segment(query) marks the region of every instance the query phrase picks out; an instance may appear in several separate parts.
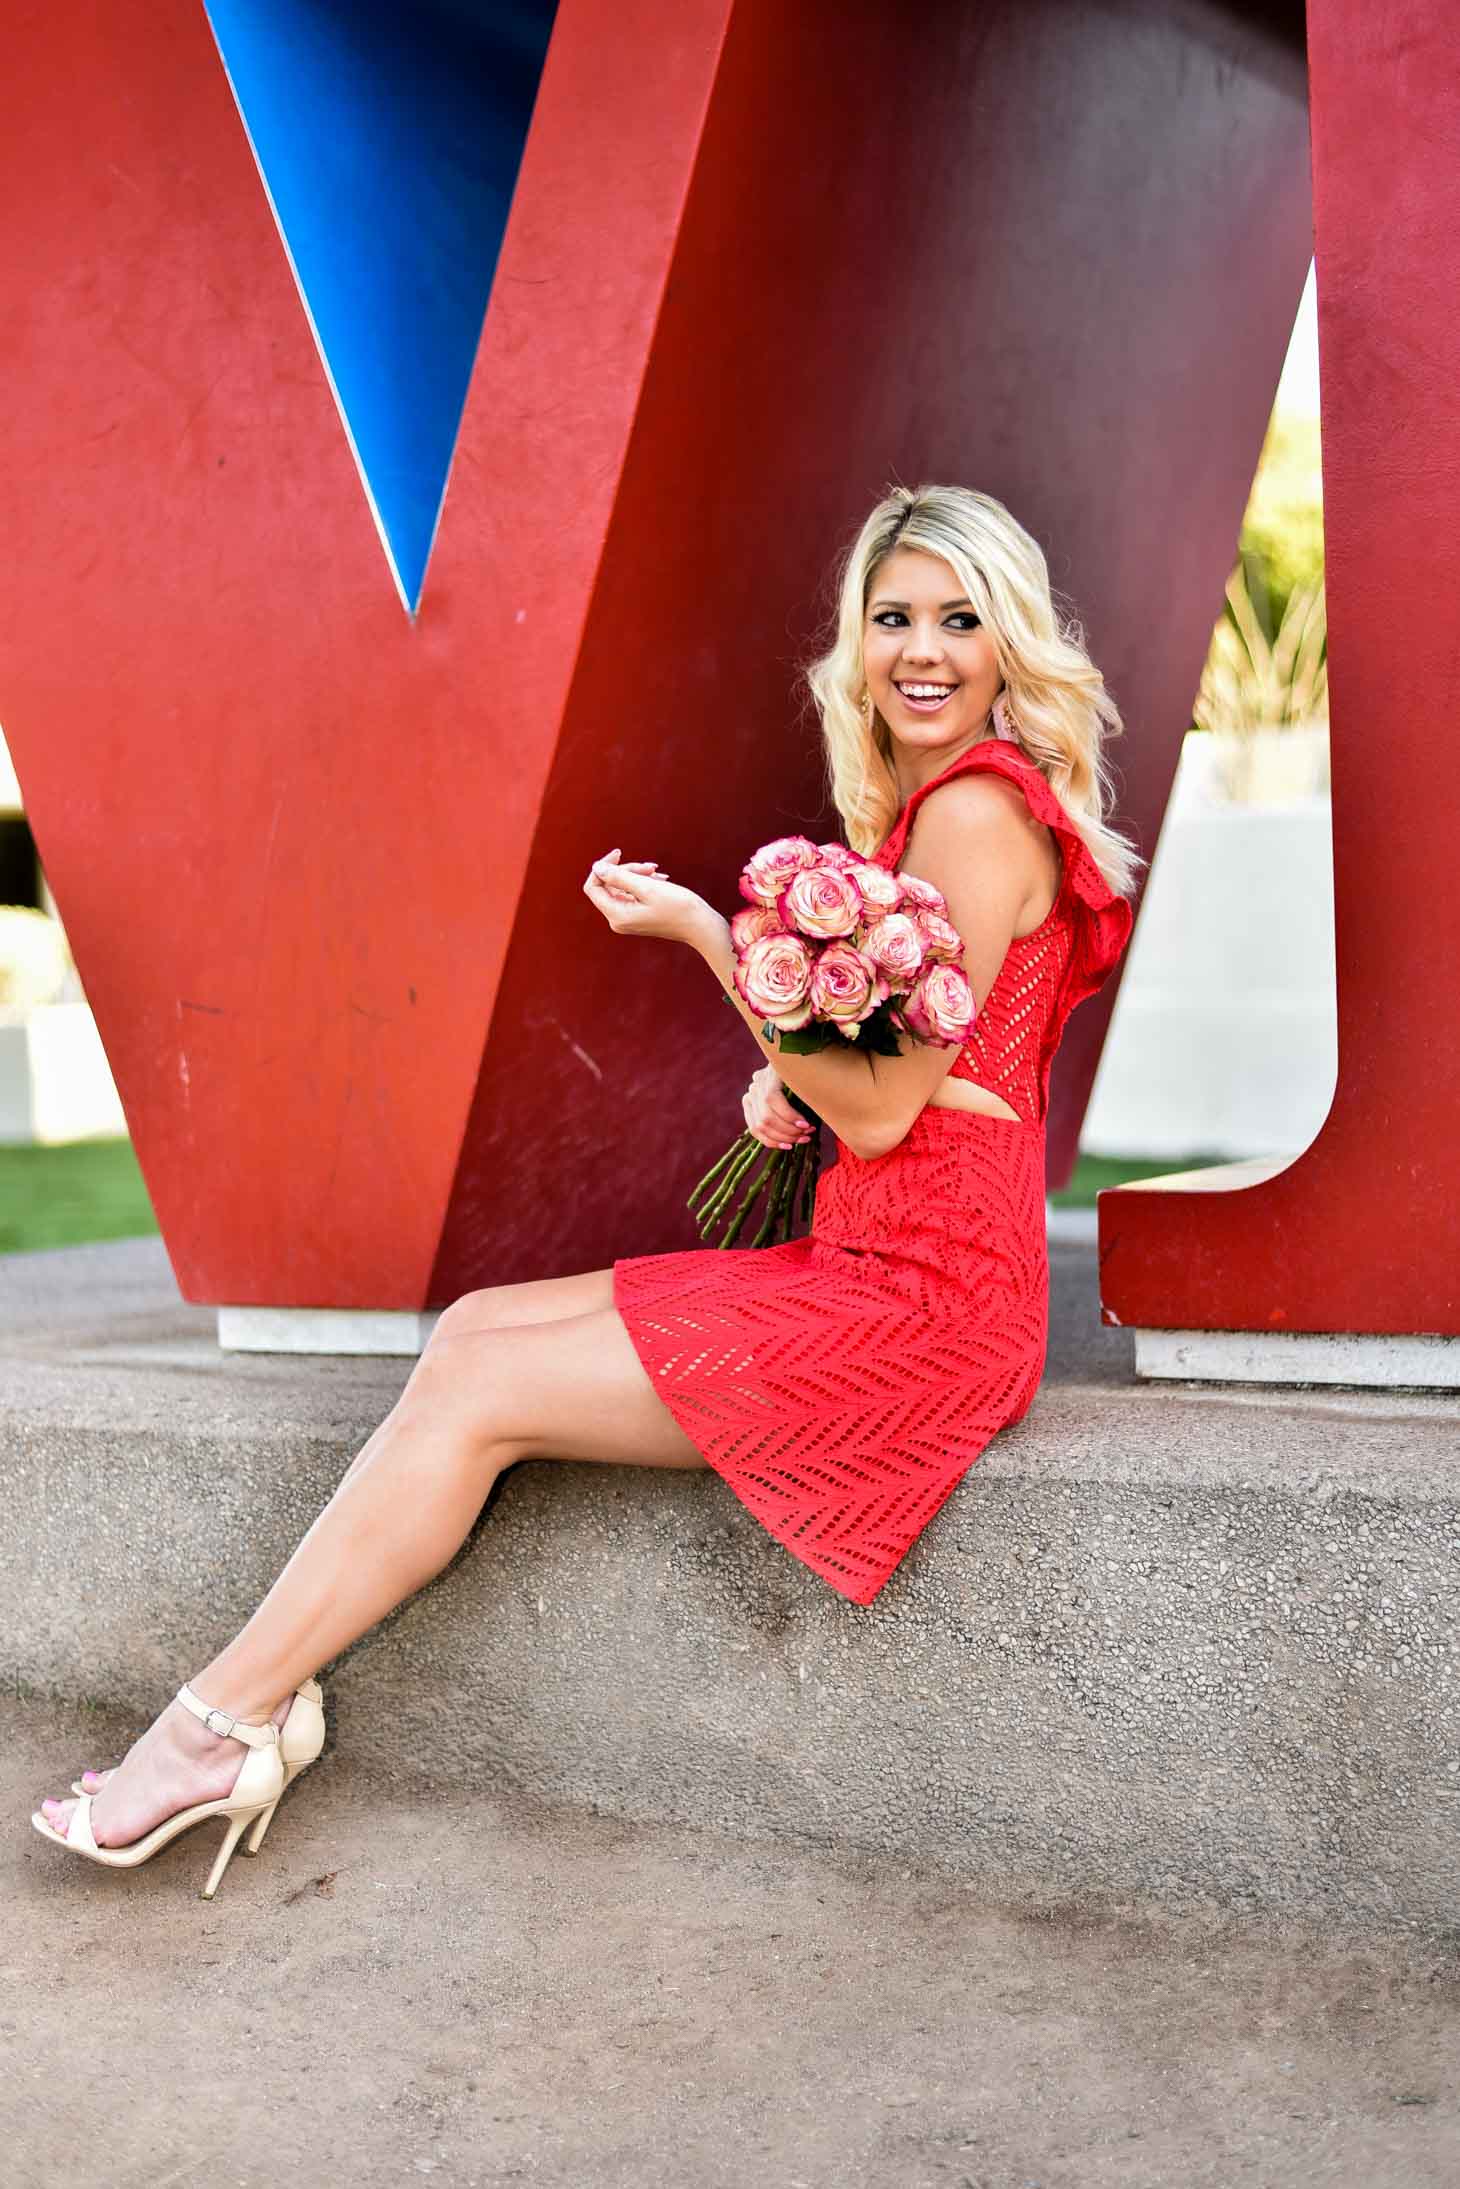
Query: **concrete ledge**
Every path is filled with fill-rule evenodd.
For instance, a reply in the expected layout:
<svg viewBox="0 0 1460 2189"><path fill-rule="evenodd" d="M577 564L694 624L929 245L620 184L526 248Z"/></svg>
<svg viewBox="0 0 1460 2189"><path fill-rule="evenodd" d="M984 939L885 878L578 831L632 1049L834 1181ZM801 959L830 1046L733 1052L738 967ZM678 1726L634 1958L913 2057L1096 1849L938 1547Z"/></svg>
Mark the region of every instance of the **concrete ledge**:
<svg viewBox="0 0 1460 2189"><path fill-rule="evenodd" d="M351 1650L329 1676L341 1750L400 1784L484 1783L620 1815L724 1828L745 1836L846 1842L942 1864L995 1896L1059 1891L1445 1926L1460 1910L1460 1774L1454 1694L1460 1667L1460 1398L1138 1385L1128 1333L1099 1326L1093 1249L1056 1246L1050 1373L1027 1420L997 1439L872 1608L847 1605L774 1545L715 1476L543 1464L513 1470L453 1567ZM150 1713L244 1619L405 1379L403 1363L219 1355L210 1312L179 1303L158 1241L0 1261L0 1495L0 1663L28 1688Z"/></svg>
<svg viewBox="0 0 1460 2189"><path fill-rule="evenodd" d="M1290 1332L1161 1330L1133 1328L1136 1375L1141 1378L1294 1384L1337 1384L1394 1389L1450 1390L1460 1388L1460 1338L1442 1335Z"/></svg>
<svg viewBox="0 0 1460 2189"><path fill-rule="evenodd" d="M249 1306L220 1306L217 1311L217 1340L222 1350L293 1354L416 1356L425 1347L437 1319L436 1313L390 1310L354 1310Z"/></svg>

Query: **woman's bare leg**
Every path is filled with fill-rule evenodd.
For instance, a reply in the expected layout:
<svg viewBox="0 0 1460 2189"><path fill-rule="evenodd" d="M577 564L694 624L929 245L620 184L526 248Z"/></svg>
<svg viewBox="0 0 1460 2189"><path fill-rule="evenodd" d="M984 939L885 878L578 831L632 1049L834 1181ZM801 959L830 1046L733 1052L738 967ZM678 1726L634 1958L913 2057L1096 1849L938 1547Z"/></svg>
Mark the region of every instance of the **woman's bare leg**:
<svg viewBox="0 0 1460 2189"><path fill-rule="evenodd" d="M469 1291L450 1304L438 1317L430 1343L448 1336L561 1320L613 1307L613 1270L607 1269L553 1279L527 1281ZM343 1488L371 1458L386 1435L392 1433L393 1415L382 1422L350 1464L336 1489ZM80 1779L87 1792L97 1793L111 1775L110 1769L86 1769ZM281 1726L292 1699L292 1691L282 1699L271 1714Z"/></svg>
<svg viewBox="0 0 1460 2189"><path fill-rule="evenodd" d="M448 1306L439 1317L432 1337L564 1320L613 1306L613 1272L611 1268L557 1278L513 1283L468 1291Z"/></svg>
<svg viewBox="0 0 1460 2189"><path fill-rule="evenodd" d="M613 1307L613 1273L611 1268L554 1279L534 1280L472 1290L453 1301L439 1316L427 1346L452 1336L568 1319ZM390 1426L392 1417L387 1417L352 1461L338 1487L343 1487L369 1459Z"/></svg>
<svg viewBox="0 0 1460 2189"><path fill-rule="evenodd" d="M550 1321L517 1324L480 1319L504 1310L468 1306L469 1294L444 1315L402 1394L241 1633L189 1680L207 1703L245 1721L263 1722L299 1684L442 1570L465 1539L498 1473L520 1458L544 1458L694 1468L706 1464L656 1395L618 1313L610 1305ZM96 1796L92 1825L100 1844L126 1844L175 1808L228 1791L239 1768L240 1752L173 1703L147 1731ZM46 1814L63 1830L73 1804L51 1803Z"/></svg>

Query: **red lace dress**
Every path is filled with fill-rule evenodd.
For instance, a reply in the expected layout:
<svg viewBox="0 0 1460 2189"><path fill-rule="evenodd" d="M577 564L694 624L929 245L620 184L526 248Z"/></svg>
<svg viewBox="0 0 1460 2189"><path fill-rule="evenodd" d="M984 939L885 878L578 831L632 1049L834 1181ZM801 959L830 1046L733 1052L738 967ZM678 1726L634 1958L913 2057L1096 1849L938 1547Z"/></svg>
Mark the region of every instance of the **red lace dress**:
<svg viewBox="0 0 1460 2189"><path fill-rule="evenodd" d="M989 769L1020 785L1034 815L1053 830L1063 861L1057 901L1038 929L1013 942L953 1072L1000 1094L1022 1121L927 1105L890 1155L863 1162L838 1141L837 1163L820 1178L810 1236L769 1249L693 1250L616 1261L614 1301L657 1392L692 1442L754 1516L789 1551L845 1597L868 1604L995 1434L1028 1411L1044 1369L1048 1334L1045 1137L1050 1067L1070 1012L1101 985L1125 948L1132 908L1111 890L1041 771L1012 743L987 738L912 796L874 863L896 868L921 801L958 773Z"/></svg>

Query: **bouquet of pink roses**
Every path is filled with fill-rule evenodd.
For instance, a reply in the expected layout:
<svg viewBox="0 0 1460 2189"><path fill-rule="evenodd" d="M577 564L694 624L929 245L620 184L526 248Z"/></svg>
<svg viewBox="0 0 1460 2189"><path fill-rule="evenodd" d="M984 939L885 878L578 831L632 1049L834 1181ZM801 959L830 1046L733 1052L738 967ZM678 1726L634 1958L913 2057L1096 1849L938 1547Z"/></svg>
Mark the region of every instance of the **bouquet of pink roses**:
<svg viewBox="0 0 1460 2189"><path fill-rule="evenodd" d="M747 906L731 922L737 992L788 1054L806 1054L854 1040L867 1054L898 1055L900 1036L951 1047L965 1041L977 1009L960 961L963 946L940 891L917 877L880 868L841 846L792 837L770 843L752 855L739 880ZM762 1191L767 1204L753 1247L786 1238L809 1216L820 1165L818 1136L793 1150L767 1149L747 1130L696 1187L688 1202L705 1240L723 1224L720 1247L733 1247ZM814 1125L822 1122L808 1105L788 1091L788 1098Z"/></svg>

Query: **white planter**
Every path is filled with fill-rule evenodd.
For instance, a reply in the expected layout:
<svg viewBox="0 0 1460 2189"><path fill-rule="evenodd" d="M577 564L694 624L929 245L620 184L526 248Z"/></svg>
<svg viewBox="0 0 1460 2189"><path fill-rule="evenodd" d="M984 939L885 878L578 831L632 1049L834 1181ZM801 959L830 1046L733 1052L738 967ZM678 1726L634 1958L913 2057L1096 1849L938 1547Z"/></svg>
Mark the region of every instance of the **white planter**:
<svg viewBox="0 0 1460 2189"><path fill-rule="evenodd" d="M1179 1158L1200 1154L1231 1158L1296 1154L1314 1138L1332 1101L1337 1065L1330 805L1318 791L1260 804L1229 803L1222 797L1223 754L1208 738L1189 734L1159 842L1081 1139L1084 1152L1115 1157ZM1278 734L1251 774L1275 783L1322 779L1315 732Z"/></svg>
<svg viewBox="0 0 1460 2189"><path fill-rule="evenodd" d="M22 1017L0 1022L0 1144L53 1143L93 1137L126 1136L125 1118L91 1011L84 1001L35 1006Z"/></svg>

